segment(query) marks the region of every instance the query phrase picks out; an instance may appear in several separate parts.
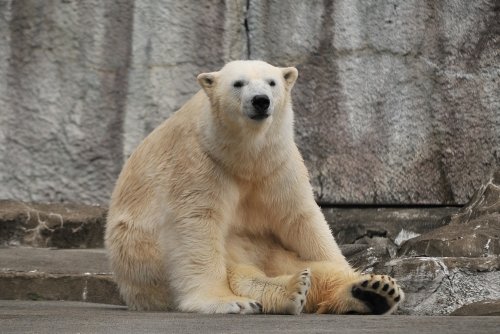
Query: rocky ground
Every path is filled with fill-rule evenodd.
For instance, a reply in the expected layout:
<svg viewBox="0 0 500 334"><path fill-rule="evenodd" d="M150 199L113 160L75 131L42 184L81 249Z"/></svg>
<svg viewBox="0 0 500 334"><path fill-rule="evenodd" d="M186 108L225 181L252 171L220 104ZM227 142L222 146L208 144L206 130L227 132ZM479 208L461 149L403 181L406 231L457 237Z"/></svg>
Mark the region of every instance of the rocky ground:
<svg viewBox="0 0 500 334"><path fill-rule="evenodd" d="M500 315L500 172L493 177L477 191L471 201L465 207L389 208L323 208L324 212L343 251L353 265L363 271L389 274L398 279L405 291L407 297L398 314L413 315ZM101 207L61 204L36 204L0 200L0 299L82 301L109 304L122 304L107 264L102 238L106 209Z"/></svg>

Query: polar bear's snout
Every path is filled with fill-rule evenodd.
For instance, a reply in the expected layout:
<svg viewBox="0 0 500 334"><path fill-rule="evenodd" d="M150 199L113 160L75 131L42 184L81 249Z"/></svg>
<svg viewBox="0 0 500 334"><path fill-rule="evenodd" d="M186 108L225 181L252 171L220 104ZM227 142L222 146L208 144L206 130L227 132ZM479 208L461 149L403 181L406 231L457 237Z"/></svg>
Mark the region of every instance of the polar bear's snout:
<svg viewBox="0 0 500 334"><path fill-rule="evenodd" d="M273 114L275 105L275 99L273 90L268 81L258 78L257 79L249 80L245 86L241 90L242 111L245 116L254 121L264 121L271 118Z"/></svg>
<svg viewBox="0 0 500 334"><path fill-rule="evenodd" d="M255 95L252 99L251 101L254 111L250 116L250 118L255 119L263 119L267 118L270 114L269 112L270 100L268 96L266 95Z"/></svg>

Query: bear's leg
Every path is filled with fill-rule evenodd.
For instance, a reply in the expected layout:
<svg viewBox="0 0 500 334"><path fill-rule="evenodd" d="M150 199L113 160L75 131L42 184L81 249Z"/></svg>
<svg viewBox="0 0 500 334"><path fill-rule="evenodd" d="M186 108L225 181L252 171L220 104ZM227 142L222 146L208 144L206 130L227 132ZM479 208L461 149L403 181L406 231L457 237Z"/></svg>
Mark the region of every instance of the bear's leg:
<svg viewBox="0 0 500 334"><path fill-rule="evenodd" d="M257 256L258 261L262 261L261 267L267 276L275 276L294 273L302 268L311 268L311 283L304 312L309 313L326 313L345 314L349 313L370 314L391 314L404 299L404 293L394 280L386 275L363 275L352 268L343 264L343 262L323 261L306 261L298 257L296 253L276 247Z"/></svg>
<svg viewBox="0 0 500 334"><path fill-rule="evenodd" d="M164 230L160 238L163 249L170 289L174 298L176 307L179 311L188 312L228 314L246 314L261 313L260 308L256 300L245 297L235 295L228 285L224 227L223 220L207 219L197 217L182 219L175 223L173 229ZM212 211L211 215L215 215Z"/></svg>
<svg viewBox="0 0 500 334"><path fill-rule="evenodd" d="M326 262L315 262L310 264L312 271L312 287L309 294L305 311L308 312L344 314L389 314L393 312L404 298L404 294L393 278L386 275L365 275L355 272L346 272L338 269L330 263Z"/></svg>
<svg viewBox="0 0 500 334"><path fill-rule="evenodd" d="M228 270L228 275L229 285L235 294L255 299L261 302L263 312L277 314L300 314L305 306L308 291L310 287L311 270L306 269L292 275L286 275L274 277L267 277L263 272L253 265L246 265L240 264L231 266Z"/></svg>
<svg viewBox="0 0 500 334"><path fill-rule="evenodd" d="M132 310L168 310L168 301L167 284L164 275L165 272L163 262L157 243L151 235L138 228L129 228L130 224L124 221L121 221L109 228L106 237L106 245L112 269L114 273L114 278L119 288L120 293L127 305Z"/></svg>

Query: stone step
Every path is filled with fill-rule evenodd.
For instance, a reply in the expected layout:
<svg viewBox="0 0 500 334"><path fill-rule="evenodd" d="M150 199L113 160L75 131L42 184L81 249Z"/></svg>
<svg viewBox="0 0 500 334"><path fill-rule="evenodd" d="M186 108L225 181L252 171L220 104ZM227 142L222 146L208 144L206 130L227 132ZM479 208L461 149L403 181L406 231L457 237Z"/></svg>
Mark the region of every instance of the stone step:
<svg viewBox="0 0 500 334"><path fill-rule="evenodd" d="M105 251L101 249L59 249L14 247L12 248L0 248L0 300L56 300L88 302L119 305L123 304L109 268ZM500 257L464 258L446 258L408 257L375 263L375 272L382 274L389 274L398 279L406 294L406 300L400 308L399 314L428 315L435 314L446 315L463 305L487 299L493 299L496 303L494 309L490 309L487 315L499 314L500 286ZM358 258L374 257L365 244L340 245L343 252L352 263ZM468 314L472 315L485 314L484 308L464 308L459 315ZM441 308L435 311L436 298L441 301Z"/></svg>
<svg viewBox="0 0 500 334"><path fill-rule="evenodd" d="M80 301L122 305L117 288L112 278L104 249L81 249L75 250L19 247L0 248L0 299L13 300L55 300Z"/></svg>
<svg viewBox="0 0 500 334"><path fill-rule="evenodd" d="M60 248L102 248L107 207L95 206L71 204L49 204L27 203L9 200L0 200L0 245L7 246L51 247ZM438 227L445 225L450 221L445 218L458 211L457 207L386 208L368 207L326 207L323 211L339 244L351 244L365 237L384 236L395 242L400 242L409 237L416 236Z"/></svg>

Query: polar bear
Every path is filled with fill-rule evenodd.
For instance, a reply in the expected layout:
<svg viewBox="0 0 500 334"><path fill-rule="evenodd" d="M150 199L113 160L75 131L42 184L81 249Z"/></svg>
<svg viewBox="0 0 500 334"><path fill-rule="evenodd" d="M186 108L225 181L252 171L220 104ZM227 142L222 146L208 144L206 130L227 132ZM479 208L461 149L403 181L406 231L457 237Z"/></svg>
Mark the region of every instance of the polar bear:
<svg viewBox="0 0 500 334"><path fill-rule="evenodd" d="M112 195L106 228L105 243L120 292L130 309L141 310L174 310L205 313L258 313L297 314L301 312L379 314L391 313L403 299L403 292L391 277L378 275L363 275L352 268L342 254L319 207L315 202L307 171L294 139L291 91L299 73L294 67L280 68L261 61L234 61L225 65L220 71L200 74L197 78L202 89L171 117L151 133L138 147L125 164Z"/></svg>

